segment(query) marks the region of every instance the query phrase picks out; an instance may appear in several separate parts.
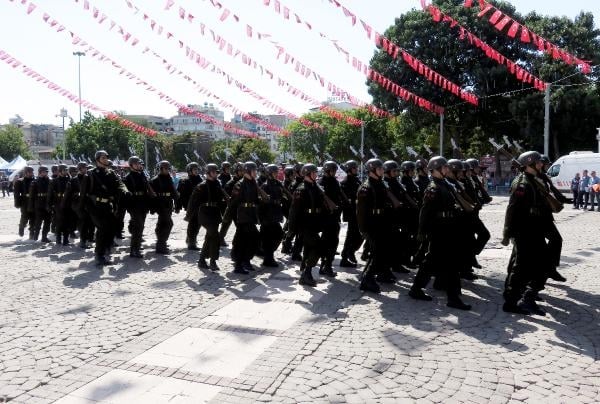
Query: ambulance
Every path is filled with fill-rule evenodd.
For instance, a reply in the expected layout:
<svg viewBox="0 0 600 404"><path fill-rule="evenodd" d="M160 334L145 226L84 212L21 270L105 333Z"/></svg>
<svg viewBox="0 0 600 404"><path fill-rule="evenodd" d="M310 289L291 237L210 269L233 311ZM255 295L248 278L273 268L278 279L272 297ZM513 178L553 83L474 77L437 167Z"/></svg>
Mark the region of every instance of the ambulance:
<svg viewBox="0 0 600 404"><path fill-rule="evenodd" d="M600 177L600 153L594 153L590 151L573 151L567 155L562 156L555 161L548 170L547 174L551 179L556 188L565 194L571 194L571 181L577 172L582 175L583 170L588 170L588 174L595 170Z"/></svg>

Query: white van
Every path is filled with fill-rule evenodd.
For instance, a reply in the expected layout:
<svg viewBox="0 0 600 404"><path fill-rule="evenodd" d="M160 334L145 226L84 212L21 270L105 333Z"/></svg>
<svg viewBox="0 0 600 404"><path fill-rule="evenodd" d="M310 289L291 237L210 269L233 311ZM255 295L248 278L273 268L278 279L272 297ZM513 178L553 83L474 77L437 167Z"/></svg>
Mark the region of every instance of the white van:
<svg viewBox="0 0 600 404"><path fill-rule="evenodd" d="M566 194L571 194L571 181L574 177L576 173L582 174L583 170L588 170L588 174L595 170L600 176L600 153L594 153L590 151L574 151L568 155L562 156L556 160L548 170L547 174L551 179L556 188Z"/></svg>

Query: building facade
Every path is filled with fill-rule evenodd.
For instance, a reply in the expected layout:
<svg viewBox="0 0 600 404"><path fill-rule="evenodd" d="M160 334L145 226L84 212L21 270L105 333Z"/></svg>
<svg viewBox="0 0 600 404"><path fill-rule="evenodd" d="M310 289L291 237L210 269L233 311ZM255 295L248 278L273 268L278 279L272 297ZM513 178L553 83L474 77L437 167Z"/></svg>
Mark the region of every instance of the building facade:
<svg viewBox="0 0 600 404"><path fill-rule="evenodd" d="M182 134L188 132L200 132L209 134L212 139L219 140L225 138L225 132L223 126L217 125L209 121L194 114L179 110L178 115L171 117L171 124L174 134ZM205 103L202 105L195 105L191 104L187 107L206 115L207 115L219 121L224 121L224 112L214 107L213 103Z"/></svg>

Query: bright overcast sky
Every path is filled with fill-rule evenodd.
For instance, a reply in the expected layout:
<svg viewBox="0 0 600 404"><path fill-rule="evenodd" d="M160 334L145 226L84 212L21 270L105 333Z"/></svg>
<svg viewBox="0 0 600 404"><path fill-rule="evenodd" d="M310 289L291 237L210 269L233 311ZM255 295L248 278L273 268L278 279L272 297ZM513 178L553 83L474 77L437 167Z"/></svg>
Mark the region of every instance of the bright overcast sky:
<svg viewBox="0 0 600 404"><path fill-rule="evenodd" d="M265 7L262 0L218 0L240 18L239 24L230 16L223 22L219 21L222 12L215 9L209 0L174 0L170 11L165 10L166 0L129 0L143 11L135 15L123 0L89 0L90 10L96 7L108 17L101 25L95 21L91 11L84 11L83 0L39 0L29 16L19 0L2 0L0 4L0 48L55 83L77 94L77 58L71 53L83 49L71 44L70 31L138 77L179 102L186 104L217 103L215 99L199 93L193 85L177 74L169 75L159 60L142 50L149 48L202 86L240 109L265 113L275 113L250 96L239 91L223 78L199 67L186 58L185 50L188 46L230 75L274 103L296 114L301 114L314 105L293 96L258 71L241 63L241 57L234 58L219 50L212 40L210 29L279 77L316 99L325 100L329 93L314 80L296 73L290 64L286 65L276 60L277 50L265 40L249 39L246 34L246 24L256 31L268 34L289 52L310 68L356 97L370 102L364 76L352 69L331 43L319 36L318 31L339 42L340 46L367 63L374 52L374 44L367 39L359 23L353 28L346 17L327 0L281 0L281 4L314 26L312 32L295 22L293 13L287 21L273 11L273 5ZM106 110L124 111L129 114L148 114L169 117L176 113L176 108L127 78L106 62L102 62L89 55L81 58L82 98ZM14 69L1 62L0 67L0 87L3 99L0 105L0 125L18 114L31 123L61 123L55 116L63 106L73 118L78 119L78 105L24 75L20 68ZM380 33L393 23L394 17L420 5L420 0L338 0ZM600 20L600 3L596 0L551 1L547 0L512 0L521 14L534 10L542 14L576 16L581 10L594 11L597 27ZM144 12L177 38L169 40L156 34L142 18ZM43 22L45 12L67 29L59 34ZM118 34L118 25L140 40L134 48ZM194 16L193 24L179 18L179 7ZM200 23L205 25L207 35L203 37L200 32ZM110 20L118 24L110 31ZM231 112L225 109L227 119L232 116ZM185 45L180 48L179 39Z"/></svg>

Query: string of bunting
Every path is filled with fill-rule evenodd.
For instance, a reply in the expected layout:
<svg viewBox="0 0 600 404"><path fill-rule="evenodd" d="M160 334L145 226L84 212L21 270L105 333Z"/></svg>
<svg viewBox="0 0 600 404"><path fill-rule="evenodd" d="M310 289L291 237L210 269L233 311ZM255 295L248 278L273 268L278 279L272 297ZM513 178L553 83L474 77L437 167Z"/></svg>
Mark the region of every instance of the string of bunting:
<svg viewBox="0 0 600 404"><path fill-rule="evenodd" d="M503 55L459 24L456 20L449 16L433 5L429 5L426 9L432 17L433 21L437 23L444 22L448 22L451 28L457 28L459 31L459 38L470 43L483 51L487 57L502 65L505 65L512 74L519 80L525 83L533 85L533 87L541 91L545 91L547 83L530 73L513 61L507 58Z"/></svg>
<svg viewBox="0 0 600 404"><path fill-rule="evenodd" d="M178 110L198 117L219 126L221 126L233 133L244 136L251 137L256 137L255 133L236 128L233 124L218 120L211 116L200 112L186 106L185 104L178 102L171 97L152 86L146 81L128 71L115 61L103 54L73 32L66 30L66 27L57 20L52 18L49 14L44 12L42 18L49 27L57 32L64 32L70 36L72 44L85 47L89 55L102 62L108 62L111 66L119 71L119 75L123 75L137 85L143 87L148 91L153 93L170 104L176 106ZM28 16L33 10L29 11L28 7ZM20 4L25 4L28 2L24 1Z"/></svg>
<svg viewBox="0 0 600 404"><path fill-rule="evenodd" d="M288 118L298 120L301 124L318 129L322 129L321 125L291 113L282 108L256 92L249 87L226 72L216 65L212 63L198 52L192 49L188 46L185 46L186 57L194 62L199 67L204 70L225 78L228 85L232 86L256 99L266 106L274 110L278 113L286 115ZM90 2L87 0L83 0L83 9L90 12L93 18L101 25L112 31L115 26L118 26L118 33L126 44L133 35L123 28L96 7L90 7ZM189 76L185 74L166 59L156 52L152 51L151 54L156 58L161 61L170 74L176 73L189 80ZM159 35L165 30L161 25L156 26L156 22L151 19L151 25L152 29L156 28ZM130 44L133 48L140 42L134 36ZM147 45L142 52L144 54L152 50ZM110 20L110 27L103 24L106 20ZM171 33L167 32L167 38L170 39L174 37ZM180 48L183 48L183 42L180 41ZM79 4L79 0L74 1ZM212 66L208 71L209 66Z"/></svg>
<svg viewBox="0 0 600 404"><path fill-rule="evenodd" d="M70 92L64 88L48 79L33 69L23 63L5 51L0 48L0 60L15 69L20 67L21 73L36 81L41 83L51 90L75 103L80 104L86 108L100 113L109 119L117 122L121 125L147 136L156 136L157 131L142 126L126 119L112 112L107 111L83 99L80 100L77 95ZM29 13L35 8L34 6Z"/></svg>
<svg viewBox="0 0 600 404"><path fill-rule="evenodd" d="M461 88L461 87L437 72L388 38L373 29L371 25L344 6L337 0L329 0L329 3L334 5L343 12L344 15L350 19L352 26L356 26L359 20L368 38L374 40L376 46L384 51L398 61L401 55L403 61L411 67L415 72L424 77L429 81L445 90L450 92L471 104L477 106L478 104L478 97L474 94Z"/></svg>
<svg viewBox="0 0 600 404"><path fill-rule="evenodd" d="M347 63L352 65L354 69L362 73L368 78L378 83L386 90L408 102L411 102L422 108L439 115L444 113L443 108L409 91L387 78L379 72L368 67L369 63L362 61L357 57L352 55L346 50L339 45L337 40L333 40L323 33L319 32L320 37L325 39L332 43L339 53L344 54ZM312 30L312 24L303 21L297 14L290 11L287 7L283 6L283 14L280 0L275 0L273 9L277 14L282 15L284 19L289 19L290 13L294 15L298 24L301 24L308 29ZM271 0L262 0L265 6L269 6Z"/></svg>
<svg viewBox="0 0 600 404"><path fill-rule="evenodd" d="M204 26L205 30L201 30L202 36L207 36L209 31L211 35L213 44L217 46L219 50L224 52L238 61L256 70L260 70L261 75L275 81L279 87L287 88L287 92L304 101L310 102L315 105L320 105L321 101L316 99L305 93L301 90L293 86L288 82L280 77L276 76L269 70L265 67L259 64L248 55L226 40L214 30ZM135 6L131 0L126 0L127 5L133 10L134 15L138 15L140 8ZM152 18L148 14L141 12L144 21L149 22L151 27ZM180 9L179 16L183 19L186 15L185 10ZM167 32L166 36L168 40L175 37L173 35ZM186 44L182 41L178 40L181 49ZM347 122L353 124L350 118ZM156 32L159 36L163 33ZM238 58L239 54L242 58Z"/></svg>
<svg viewBox="0 0 600 404"><path fill-rule="evenodd" d="M285 47L270 34L258 31L253 25L245 24L245 30L246 36L250 38L255 38L263 43L271 45L276 52L276 59L281 62L294 68L294 71L306 79L312 79L322 87L327 89L330 93L348 100L351 104L365 108L379 117L388 117L392 115L389 112L385 111L354 96L319 73L305 64L298 58L287 51ZM215 0L211 0L210 3L215 8L223 11L219 19L223 23L231 14L232 18L228 20L239 24L243 24L240 17L231 10L223 7L221 3ZM181 19L192 23L196 17L191 14L181 7L179 7L179 15ZM176 4L174 0L168 0L164 9L169 9ZM202 22L197 22L202 32L204 25Z"/></svg>
<svg viewBox="0 0 600 404"><path fill-rule="evenodd" d="M554 60L561 60L570 65L575 65L579 67L584 74L589 74L592 70L590 64L566 51L532 31L531 29L520 23L491 4L484 0L477 0L481 11L476 16L482 19L486 18L489 24L493 25L498 31L503 32L506 27L509 27L505 34L514 39L518 34L522 43L531 43L537 47L539 51L545 52L551 56ZM464 7L469 8L473 7L473 0L465 0ZM491 12L491 17L487 17Z"/></svg>

